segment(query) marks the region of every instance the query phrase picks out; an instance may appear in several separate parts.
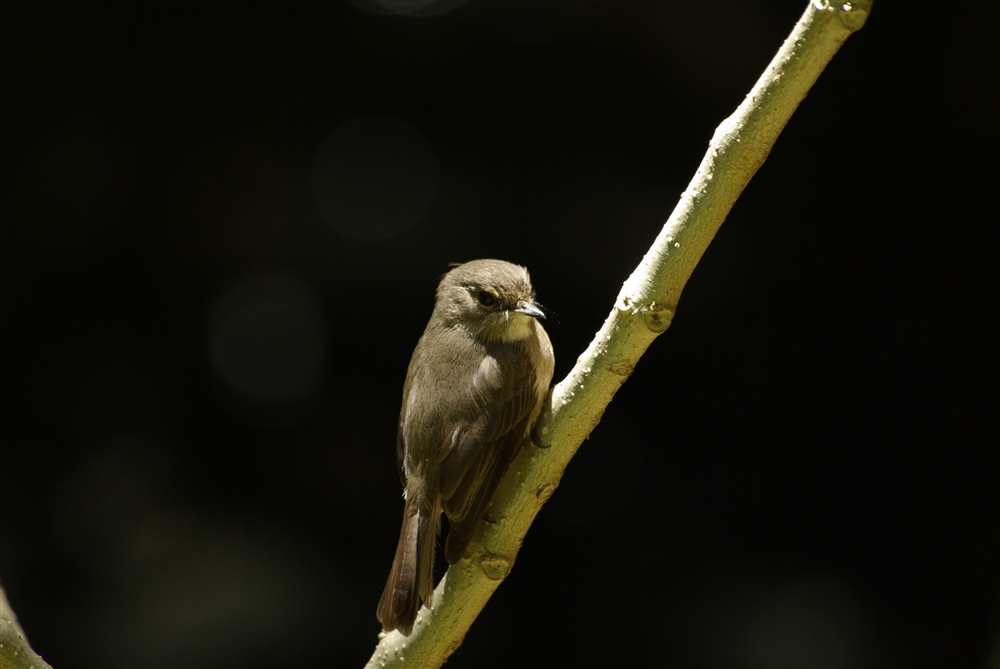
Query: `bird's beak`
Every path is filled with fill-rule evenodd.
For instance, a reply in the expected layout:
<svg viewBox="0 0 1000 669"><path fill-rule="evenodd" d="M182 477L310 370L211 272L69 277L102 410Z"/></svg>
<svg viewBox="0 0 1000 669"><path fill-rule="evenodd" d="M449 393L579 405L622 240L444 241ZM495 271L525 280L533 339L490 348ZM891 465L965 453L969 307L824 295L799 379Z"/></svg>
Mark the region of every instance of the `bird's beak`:
<svg viewBox="0 0 1000 669"><path fill-rule="evenodd" d="M546 318L544 313L538 305L530 301L520 302L514 311L534 318L542 319Z"/></svg>

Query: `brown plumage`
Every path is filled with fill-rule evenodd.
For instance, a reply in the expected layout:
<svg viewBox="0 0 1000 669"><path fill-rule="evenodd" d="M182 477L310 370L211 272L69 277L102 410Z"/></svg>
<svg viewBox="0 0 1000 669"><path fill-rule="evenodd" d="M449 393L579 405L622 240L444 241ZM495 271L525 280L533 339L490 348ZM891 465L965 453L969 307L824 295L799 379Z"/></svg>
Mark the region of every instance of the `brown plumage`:
<svg viewBox="0 0 1000 669"><path fill-rule="evenodd" d="M440 280L433 314L412 356L404 385L397 440L397 456L405 489L404 516L395 558L376 613L386 632L397 629L406 636L411 632L421 600L429 606L433 587L433 561L441 511L449 517L450 529L445 544L445 556L450 565L460 560L502 477L538 415L553 375L553 354L550 342L538 319L545 317L535 300L527 270L500 260L475 260L455 267Z"/></svg>

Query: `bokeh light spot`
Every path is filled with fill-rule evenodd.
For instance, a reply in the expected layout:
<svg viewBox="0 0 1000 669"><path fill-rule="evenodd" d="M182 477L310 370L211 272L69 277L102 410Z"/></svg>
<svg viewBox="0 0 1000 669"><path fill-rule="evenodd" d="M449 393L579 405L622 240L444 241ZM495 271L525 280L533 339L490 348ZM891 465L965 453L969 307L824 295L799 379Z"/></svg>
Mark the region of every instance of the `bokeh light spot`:
<svg viewBox="0 0 1000 669"><path fill-rule="evenodd" d="M223 294L214 307L209 328L209 350L212 367L228 405L241 417L254 424L283 425L296 422L315 404L322 386L327 355L326 334L320 305L311 288L296 278L279 273L266 273L245 278Z"/></svg>
<svg viewBox="0 0 1000 669"><path fill-rule="evenodd" d="M352 0L354 5L366 11L378 14L385 14L416 17L433 17L448 13L465 4L466 0Z"/></svg>
<svg viewBox="0 0 1000 669"><path fill-rule="evenodd" d="M319 148L314 165L312 179L314 196L318 207L325 220L339 233L347 237L362 239L380 239L392 236L409 227L423 215L435 196L439 182L439 163L432 147L418 131L404 121L388 116L377 115L357 118L347 122L335 129Z"/></svg>

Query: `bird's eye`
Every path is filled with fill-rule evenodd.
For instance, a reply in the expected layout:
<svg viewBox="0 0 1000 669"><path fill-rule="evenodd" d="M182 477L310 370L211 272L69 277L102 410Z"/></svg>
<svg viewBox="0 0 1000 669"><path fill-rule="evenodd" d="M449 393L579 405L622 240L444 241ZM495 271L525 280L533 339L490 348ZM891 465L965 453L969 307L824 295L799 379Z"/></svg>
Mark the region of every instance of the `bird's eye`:
<svg viewBox="0 0 1000 669"><path fill-rule="evenodd" d="M477 299L479 303L483 306L488 308L493 307L496 303L497 299L492 293L482 290L477 293Z"/></svg>

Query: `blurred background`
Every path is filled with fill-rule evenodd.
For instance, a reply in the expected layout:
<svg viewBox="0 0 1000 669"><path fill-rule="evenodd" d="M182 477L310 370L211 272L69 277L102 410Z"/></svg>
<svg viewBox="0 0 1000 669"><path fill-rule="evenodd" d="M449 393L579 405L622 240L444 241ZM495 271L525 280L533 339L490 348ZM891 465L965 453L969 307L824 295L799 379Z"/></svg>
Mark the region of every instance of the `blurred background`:
<svg viewBox="0 0 1000 669"><path fill-rule="evenodd" d="M380 629L373 614L394 552L402 506L394 459L395 428L406 364L431 310L436 281L450 262L497 256L529 267L541 302L558 315L547 322L561 379L590 340L691 177L715 128L740 103L802 12L806 2L435 1L4 3L0 6L2 181L0 192L0 437L0 579L35 649L56 667L351 667L368 660ZM984 18L926 3L878 2L866 27L847 42L800 108L694 273L669 331L655 342L578 455L525 541L518 563L447 666L986 667L1000 659L1000 468L997 456L997 374L995 229L997 69Z"/></svg>

